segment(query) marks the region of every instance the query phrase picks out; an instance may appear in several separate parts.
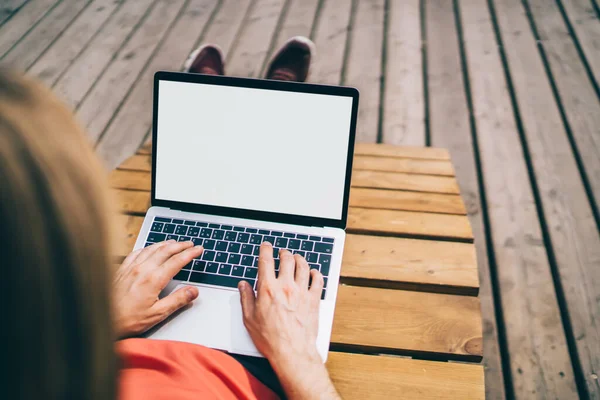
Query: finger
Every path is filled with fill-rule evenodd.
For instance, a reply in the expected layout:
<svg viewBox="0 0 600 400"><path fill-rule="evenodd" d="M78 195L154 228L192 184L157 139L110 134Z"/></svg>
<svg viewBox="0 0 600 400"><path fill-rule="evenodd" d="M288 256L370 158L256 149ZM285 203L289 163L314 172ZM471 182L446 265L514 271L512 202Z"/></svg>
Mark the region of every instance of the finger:
<svg viewBox="0 0 600 400"><path fill-rule="evenodd" d="M280 266L278 279L284 281L293 282L295 273L296 264L293 254L286 250L280 250L279 254L280 262Z"/></svg>
<svg viewBox="0 0 600 400"><path fill-rule="evenodd" d="M133 262L143 250L147 249L148 248L141 248L139 249L134 251L129 254L123 261L120 268L124 268L132 264ZM154 245L147 247L153 247Z"/></svg>
<svg viewBox="0 0 600 400"><path fill-rule="evenodd" d="M249 283L245 281L241 281L238 285L238 288L240 292L240 299L244 321L250 320L254 314L255 302L256 300L254 292L252 288Z"/></svg>
<svg viewBox="0 0 600 400"><path fill-rule="evenodd" d="M156 269L158 280L162 288L185 266L190 263L196 258L200 257L204 249L202 246L194 246L186 249L179 253L174 255L159 268Z"/></svg>
<svg viewBox="0 0 600 400"><path fill-rule="evenodd" d="M135 262L139 264L139 263L143 263L145 261L154 254L161 248L166 245L171 244L177 243L177 241L173 239L170 239L170 240L157 243L147 247L143 248L142 251L137 257L134 261Z"/></svg>
<svg viewBox="0 0 600 400"><path fill-rule="evenodd" d="M307 290L309 281L310 273L310 269L305 259L299 254L294 255L295 263L295 280L298 285L303 289Z"/></svg>
<svg viewBox="0 0 600 400"><path fill-rule="evenodd" d="M164 263L168 260L173 256L180 253L185 250L189 248L193 247L194 243L189 241L187 242L169 242L161 247L145 260L146 262L150 263L155 266L158 266Z"/></svg>
<svg viewBox="0 0 600 400"><path fill-rule="evenodd" d="M316 269L311 269L310 271L311 285L309 291L312 297L320 301L324 282L322 274Z"/></svg>
<svg viewBox="0 0 600 400"><path fill-rule="evenodd" d="M156 323L160 322L165 319L173 313L183 307L189 304L199 296L198 288L193 286L186 286L157 301L151 308L151 312L156 315L157 319Z"/></svg>
<svg viewBox="0 0 600 400"><path fill-rule="evenodd" d="M258 284L260 285L262 281L266 281L271 280L275 278L275 268L273 256L273 248L271 243L267 242L263 242L260 247L258 266Z"/></svg>

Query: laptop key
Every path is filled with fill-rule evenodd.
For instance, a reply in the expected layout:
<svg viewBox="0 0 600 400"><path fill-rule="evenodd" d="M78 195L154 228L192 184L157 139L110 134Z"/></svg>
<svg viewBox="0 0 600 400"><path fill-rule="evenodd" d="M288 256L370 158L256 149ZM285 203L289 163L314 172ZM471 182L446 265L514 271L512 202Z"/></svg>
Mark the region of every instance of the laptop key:
<svg viewBox="0 0 600 400"><path fill-rule="evenodd" d="M205 250L202 255L202 260L210 261L214 261L216 255L215 251L209 250Z"/></svg>
<svg viewBox="0 0 600 400"><path fill-rule="evenodd" d="M191 239L191 237L187 236L180 236L178 240L180 242L190 241Z"/></svg>
<svg viewBox="0 0 600 400"><path fill-rule="evenodd" d="M152 225L150 230L154 232L161 232L163 228L164 224L165 223L159 222L154 222Z"/></svg>
<svg viewBox="0 0 600 400"><path fill-rule="evenodd" d="M245 231L249 233L257 233L258 231L257 229L251 228L246 228Z"/></svg>
<svg viewBox="0 0 600 400"><path fill-rule="evenodd" d="M192 241L196 247L197 246L203 245L203 243L204 239L200 238L192 238Z"/></svg>
<svg viewBox="0 0 600 400"><path fill-rule="evenodd" d="M187 281L190 274L190 271L188 270L181 270L172 278L173 280L186 281Z"/></svg>
<svg viewBox="0 0 600 400"><path fill-rule="evenodd" d="M321 239L321 237L317 236L312 236L312 234L309 238L310 240L315 241L320 241Z"/></svg>
<svg viewBox="0 0 600 400"><path fill-rule="evenodd" d="M218 241L216 245L215 249L219 251L227 251L228 242L222 241Z"/></svg>
<svg viewBox="0 0 600 400"><path fill-rule="evenodd" d="M242 277L244 273L245 269L245 267L237 265L238 266L233 266L231 274L233 276L237 276Z"/></svg>
<svg viewBox="0 0 600 400"><path fill-rule="evenodd" d="M241 256L238 254L229 254L229 256L227 262L230 264L239 264L241 259Z"/></svg>
<svg viewBox="0 0 600 400"><path fill-rule="evenodd" d="M262 242L268 242L272 244L273 246L275 243L275 239L277 239L273 236L264 236Z"/></svg>
<svg viewBox="0 0 600 400"><path fill-rule="evenodd" d="M170 223L171 221L171 219L169 218L159 217L155 217L154 220L156 222Z"/></svg>
<svg viewBox="0 0 600 400"><path fill-rule="evenodd" d="M188 231L187 235L192 237L196 237L199 235L200 229L199 227L190 227L188 230Z"/></svg>
<svg viewBox="0 0 600 400"><path fill-rule="evenodd" d="M214 273L217 273L219 268L219 264L215 262L209 262L207 263L206 272Z"/></svg>
<svg viewBox="0 0 600 400"><path fill-rule="evenodd" d="M327 254L321 254L319 258L319 264L321 264L321 268L320 270L323 275L326 276L328 275L330 266L331 256Z"/></svg>
<svg viewBox="0 0 600 400"><path fill-rule="evenodd" d="M147 247L154 244L155 243L150 242L146 242L144 246L145 247Z"/></svg>
<svg viewBox="0 0 600 400"><path fill-rule="evenodd" d="M252 254L254 245L249 244L243 244L241 248L241 254L249 255Z"/></svg>
<svg viewBox="0 0 600 400"><path fill-rule="evenodd" d="M216 228L216 229L220 228L220 224L209 223L211 224L207 225L210 227L208 228Z"/></svg>
<svg viewBox="0 0 600 400"><path fill-rule="evenodd" d="M205 250L214 250L215 248L216 241L211 239L205 239L203 245Z"/></svg>
<svg viewBox="0 0 600 400"><path fill-rule="evenodd" d="M279 257L279 253L280 249L275 247L273 247L273 257L274 259L278 259Z"/></svg>
<svg viewBox="0 0 600 400"><path fill-rule="evenodd" d="M178 235L173 234L169 234L168 236L167 234L166 240L178 240Z"/></svg>
<svg viewBox="0 0 600 400"><path fill-rule="evenodd" d="M230 275L231 273L232 265L226 264L221 264L219 268L218 273L221 275Z"/></svg>
<svg viewBox="0 0 600 400"><path fill-rule="evenodd" d="M230 241L236 241L237 237L237 232L233 231L227 231L225 235L225 240Z"/></svg>
<svg viewBox="0 0 600 400"><path fill-rule="evenodd" d="M237 253L240 251L241 245L238 243L229 243L227 250L230 253Z"/></svg>
<svg viewBox="0 0 600 400"><path fill-rule="evenodd" d="M187 233L188 227L184 225L177 225L175 232L176 234L181 235L186 235Z"/></svg>
<svg viewBox="0 0 600 400"><path fill-rule="evenodd" d="M334 239L332 238L325 238L325 236L322 240L324 241L322 242L333 243L334 243Z"/></svg>
<svg viewBox="0 0 600 400"><path fill-rule="evenodd" d="M249 278L256 278L258 269L256 268L248 267L250 268L246 268L245 272L244 277Z"/></svg>
<svg viewBox="0 0 600 400"><path fill-rule="evenodd" d="M314 242L308 241L302 241L301 249L305 251L312 251L314 246Z"/></svg>
<svg viewBox="0 0 600 400"><path fill-rule="evenodd" d="M196 226L201 227L208 227L208 223L204 222L198 222L197 221Z"/></svg>
<svg viewBox="0 0 600 400"><path fill-rule="evenodd" d="M226 231L230 231L234 228L232 226L228 225L221 225L221 229Z"/></svg>
<svg viewBox="0 0 600 400"><path fill-rule="evenodd" d="M228 254L225 252L219 252L216 254L215 261L222 263L223 263L227 262Z"/></svg>
<svg viewBox="0 0 600 400"><path fill-rule="evenodd" d="M283 232L275 231L271 231L271 233L270 233L272 236L281 237L283 236Z"/></svg>
<svg viewBox="0 0 600 400"><path fill-rule="evenodd" d="M203 238L211 238L212 234L212 229L208 228L202 228L199 236Z"/></svg>
<svg viewBox="0 0 600 400"><path fill-rule="evenodd" d="M250 239L249 243L254 244L261 244L263 240L262 241L262 236L257 234L253 234Z"/></svg>
<svg viewBox="0 0 600 400"><path fill-rule="evenodd" d="M289 239L280 237L278 238L277 238L274 244L275 246L279 247L283 247L283 248L287 247L288 241L288 240Z"/></svg>
<svg viewBox="0 0 600 400"><path fill-rule="evenodd" d="M291 249L298 250L300 247L300 240L296 239L290 239L288 244L288 248Z"/></svg>
<svg viewBox="0 0 600 400"><path fill-rule="evenodd" d="M183 224L184 222L183 220L179 219L172 219L171 223L172 222L174 224Z"/></svg>
<svg viewBox="0 0 600 400"><path fill-rule="evenodd" d="M195 221L191 221L187 220L183 222L185 223L183 224L190 226L195 226L196 224L196 222Z"/></svg>
<svg viewBox="0 0 600 400"><path fill-rule="evenodd" d="M240 277L227 276L197 272L192 272L189 280L190 282L206 284L233 288L237 288L239 282L244 279ZM246 279L250 284L250 285L254 286L256 279Z"/></svg>
<svg viewBox="0 0 600 400"><path fill-rule="evenodd" d="M314 263L318 261L318 254L313 252L307 252L306 257L307 261L310 263Z"/></svg>
<svg viewBox="0 0 600 400"><path fill-rule="evenodd" d="M328 243L315 243L314 250L314 252L322 253L326 253L330 254L332 253L333 245Z"/></svg>
<svg viewBox="0 0 600 400"><path fill-rule="evenodd" d="M295 238L296 236L296 234L292 233L284 233L284 237L287 238Z"/></svg>
<svg viewBox="0 0 600 400"><path fill-rule="evenodd" d="M270 231L269 230L265 230L261 229L257 232L260 234L265 235L269 235L270 233Z"/></svg>
<svg viewBox="0 0 600 400"><path fill-rule="evenodd" d="M243 227L239 227L237 226L233 228L234 231L239 232L244 232L245 230L245 228Z"/></svg>
<svg viewBox="0 0 600 400"><path fill-rule="evenodd" d="M193 267L192 267L194 271L204 271L206 267L206 261L198 260L194 260Z"/></svg>
<svg viewBox="0 0 600 400"><path fill-rule="evenodd" d="M301 234L298 234L295 236L299 239L305 240L308 239L308 235Z"/></svg>
<svg viewBox="0 0 600 400"><path fill-rule="evenodd" d="M260 251L260 246L256 245L255 244L252 255L257 256L259 255Z"/></svg>
<svg viewBox="0 0 600 400"><path fill-rule="evenodd" d="M163 229L163 233L174 233L176 226L177 225L166 223L168 224L165 224Z"/></svg>
<svg viewBox="0 0 600 400"><path fill-rule="evenodd" d="M250 238L250 234L246 233L239 233L237 239L238 242L241 243L248 243Z"/></svg>
<svg viewBox="0 0 600 400"><path fill-rule="evenodd" d="M147 241L155 243L163 241L166 239L166 235L161 233L151 232L150 232L147 238Z"/></svg>
<svg viewBox="0 0 600 400"><path fill-rule="evenodd" d="M326 291L327 290L323 289L321 297L321 300L324 300L326 295Z"/></svg>
<svg viewBox="0 0 600 400"><path fill-rule="evenodd" d="M306 255L306 252L301 250L297 250L299 251L294 251L294 254L297 254L303 257L307 256Z"/></svg>
<svg viewBox="0 0 600 400"><path fill-rule="evenodd" d="M253 264L254 258L255 257L247 255L249 256L243 256L241 262L242 265L247 266L252 266Z"/></svg>
<svg viewBox="0 0 600 400"><path fill-rule="evenodd" d="M215 230L214 229L212 237L213 239L217 239L219 240L223 239L224 235L224 231L222 230L217 230L219 229Z"/></svg>
<svg viewBox="0 0 600 400"><path fill-rule="evenodd" d="M310 263L309 264L310 269L313 269L320 270L320 266L318 264Z"/></svg>

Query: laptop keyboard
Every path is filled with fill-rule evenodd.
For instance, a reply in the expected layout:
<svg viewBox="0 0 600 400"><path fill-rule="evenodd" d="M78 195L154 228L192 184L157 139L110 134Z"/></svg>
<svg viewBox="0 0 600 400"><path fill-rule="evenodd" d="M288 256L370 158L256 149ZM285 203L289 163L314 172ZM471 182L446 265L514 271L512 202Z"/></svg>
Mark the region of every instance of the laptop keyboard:
<svg viewBox="0 0 600 400"><path fill-rule="evenodd" d="M155 217L145 243L146 247L155 243L172 239L179 241L192 241L197 245L205 246L203 254L182 269L173 279L188 282L201 283L236 288L240 280L246 280L256 289L258 259L260 244L265 241L273 243L276 275L279 270L279 249L286 249L293 253L302 255L307 261L311 269L318 269L324 277L324 287L321 298L325 298L327 283L334 243L333 238L281 231L260 229L242 226L223 225L198 221Z"/></svg>

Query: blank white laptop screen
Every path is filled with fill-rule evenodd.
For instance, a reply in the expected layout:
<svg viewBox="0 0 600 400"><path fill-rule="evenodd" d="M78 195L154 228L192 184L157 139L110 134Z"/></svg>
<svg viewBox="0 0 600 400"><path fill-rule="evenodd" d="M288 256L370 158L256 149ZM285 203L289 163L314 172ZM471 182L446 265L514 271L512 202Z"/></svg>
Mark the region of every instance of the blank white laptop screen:
<svg viewBox="0 0 600 400"><path fill-rule="evenodd" d="M166 81L160 80L159 85L157 124L156 176L155 193L156 199L341 220L352 109L352 97Z"/></svg>

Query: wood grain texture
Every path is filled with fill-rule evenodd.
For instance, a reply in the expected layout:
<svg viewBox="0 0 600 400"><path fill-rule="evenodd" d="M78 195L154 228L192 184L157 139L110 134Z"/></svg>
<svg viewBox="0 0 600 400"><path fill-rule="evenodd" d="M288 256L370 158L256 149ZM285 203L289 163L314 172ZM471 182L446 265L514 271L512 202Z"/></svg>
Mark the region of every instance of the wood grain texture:
<svg viewBox="0 0 600 400"><path fill-rule="evenodd" d="M193 50L218 3L218 0L191 0L185 4L185 7L157 49L155 54L144 69L135 86L116 112L97 145L96 150L110 170L115 167L136 150L152 126L153 77L156 71L165 70L180 70L188 56ZM122 134L127 131L127 135Z"/></svg>
<svg viewBox="0 0 600 400"><path fill-rule="evenodd" d="M436 160L450 160L450 156L449 151L443 148L427 147L399 146L385 144L363 143L355 143L354 155L365 155L389 157L408 158Z"/></svg>
<svg viewBox="0 0 600 400"><path fill-rule="evenodd" d="M481 359L481 318L479 308L479 300L475 297L372 288L341 285L338 292L331 342L333 347L338 343L371 352L388 352L391 348L395 352L402 352L406 354L427 353L432 356L436 353L445 358L477 361Z"/></svg>
<svg viewBox="0 0 600 400"><path fill-rule="evenodd" d="M420 0L409 0L407 1L388 1L388 28L383 113L382 137L384 143L399 145L425 146L425 112L423 86L423 63L421 51L421 33Z"/></svg>
<svg viewBox="0 0 600 400"><path fill-rule="evenodd" d="M17 13L4 23L0 28L0 62L5 54L16 44L56 5L61 1L59 0L39 0L35 1L29 1L20 8Z"/></svg>
<svg viewBox="0 0 600 400"><path fill-rule="evenodd" d="M54 84L54 90L65 103L73 108L77 108L88 92L103 73L115 56L127 41L151 9L154 2L126 1L111 17L85 49Z"/></svg>
<svg viewBox="0 0 600 400"><path fill-rule="evenodd" d="M357 170L352 173L352 187L409 190L413 191L452 194L460 194L457 182L454 177L432 176L401 173L397 173Z"/></svg>
<svg viewBox="0 0 600 400"><path fill-rule="evenodd" d="M334 85L340 85L350 20L352 5L352 0L339 0L335 1L325 1L319 16L313 40L315 42L317 49L324 49L315 60L312 64L309 80L318 83Z"/></svg>
<svg viewBox="0 0 600 400"><path fill-rule="evenodd" d="M496 3L496 9L516 98L535 176L547 228L566 304L585 381L590 395L600 397L600 384L593 376L600 368L600 267L600 236L565 131L534 37L530 34L515 34L515 32L530 32L530 27L522 2L513 0ZM549 358L534 378L524 376L519 388L525 397L534 393L547 393L547 397L565 398L578 395L567 360L561 364L551 359L545 348L543 356ZM552 315L551 319L541 321L544 327L560 325L559 315ZM532 242L542 244L535 235ZM564 369L559 368L563 364L567 364ZM529 359L522 362L530 363Z"/></svg>
<svg viewBox="0 0 600 400"><path fill-rule="evenodd" d="M241 28L245 16L248 11L248 7L252 4L250 0L224 0L219 7L218 11L210 25L203 39L203 43L212 43L216 44L221 48L225 55L229 54L237 35ZM227 63L225 66L227 74Z"/></svg>
<svg viewBox="0 0 600 400"><path fill-rule="evenodd" d="M380 95L380 89L382 66L382 48L381 44L384 36L383 27L385 4L385 0L359 0L357 4L351 34L349 52L346 69L346 76L343 84L355 87L360 90L360 97L356 133L356 142L377 142L379 129Z"/></svg>
<svg viewBox="0 0 600 400"><path fill-rule="evenodd" d="M595 207L600 208L600 101L594 88L590 83L589 77L572 38L556 4L538 0L529 0L530 9L548 61L548 65L550 69L574 139L589 181L595 200ZM600 22L596 18L595 25L596 29L585 30L591 35L599 34L596 39L600 48ZM600 50L597 50L591 59L600 60ZM564 140L558 145L568 145L568 141ZM599 74L596 79L600 79Z"/></svg>
<svg viewBox="0 0 600 400"><path fill-rule="evenodd" d="M436 362L383 356L375 356L334 352L330 352L328 356L327 367L334 385L344 399L417 399L421 400L448 399L485 399L483 368L478 365Z"/></svg>
<svg viewBox="0 0 600 400"><path fill-rule="evenodd" d="M259 77L268 52L271 40L281 16L285 4L285 0L258 0L253 3L247 16L244 21L236 43L227 57L228 65L227 73L232 76L251 77Z"/></svg>
<svg viewBox="0 0 600 400"><path fill-rule="evenodd" d="M184 0L159 0L143 22L116 56L102 76L97 80L94 86L80 105L77 114L79 119L85 128L91 141L96 143L102 134L131 89L137 81L143 69L153 56L156 49L164 35L170 31L172 25L180 15L180 11L185 2Z"/></svg>
<svg viewBox="0 0 600 400"><path fill-rule="evenodd" d="M37 61L33 64L28 72L49 86L53 86L62 74L84 49L104 24L120 6L121 3L110 0L95 0L89 5Z"/></svg>
<svg viewBox="0 0 600 400"><path fill-rule="evenodd" d="M486 379L492 383L487 392L489 397L504 399L504 388L491 283L487 244L485 238L484 224L481 212L482 207L477 178L477 170L474 153L479 150L474 147L469 120L469 112L465 90L458 38L458 32L455 20L453 2L442 0L431 0L426 2L426 25L428 72L427 82L428 88L431 145L448 148L453 159L461 195L465 203L474 237L480 274L481 287L479 292L485 329L484 342L484 354L486 366ZM461 8L469 8L461 4ZM484 0L478 3L484 5Z"/></svg>
<svg viewBox="0 0 600 400"><path fill-rule="evenodd" d="M349 209L347 231L352 232L391 235L406 235L451 240L473 241L471 228L468 220L465 216L389 210L380 210L351 207Z"/></svg>
<svg viewBox="0 0 600 400"><path fill-rule="evenodd" d="M420 291L440 291L476 295L479 289L478 273L474 247L472 244L398 238L380 237L349 234L346 238L342 268L342 282L362 282L362 285L402 288L409 288Z"/></svg>
<svg viewBox="0 0 600 400"><path fill-rule="evenodd" d="M351 207L355 207L398 210L432 212L436 213L466 215L466 211L460 195L455 195L407 191L391 190L385 190L362 188L352 188L350 192L350 198L349 202Z"/></svg>
<svg viewBox="0 0 600 400"><path fill-rule="evenodd" d="M454 176L454 170L451 161L428 160L424 160L407 158L403 159L397 158L387 158L375 156L365 156L355 155L353 163L353 169L358 170L366 170L390 172L399 172L419 174L430 175Z"/></svg>
<svg viewBox="0 0 600 400"><path fill-rule="evenodd" d="M0 8L0 27L8 20L17 13L20 9L28 0L4 0Z"/></svg>
<svg viewBox="0 0 600 400"><path fill-rule="evenodd" d="M89 5L91 0L62 0L57 6L51 9L44 18L31 29L10 51L6 53L2 59L2 63L8 67L24 71L30 67L62 33L71 23L77 17L81 11Z"/></svg>

